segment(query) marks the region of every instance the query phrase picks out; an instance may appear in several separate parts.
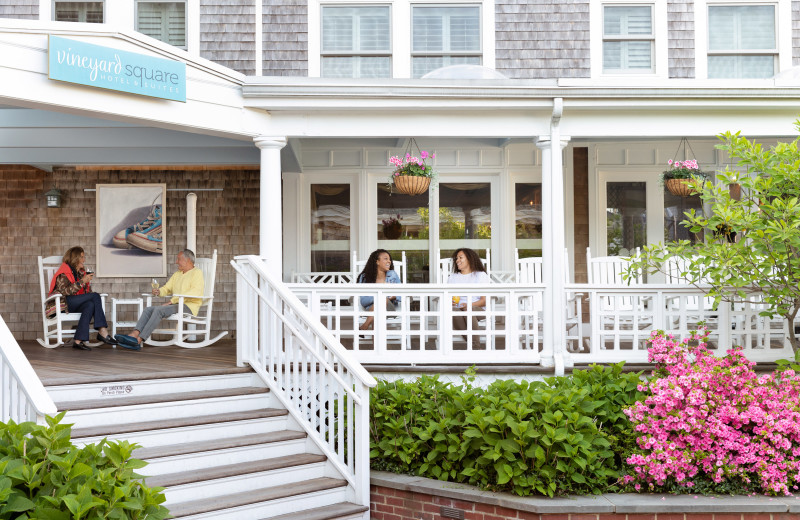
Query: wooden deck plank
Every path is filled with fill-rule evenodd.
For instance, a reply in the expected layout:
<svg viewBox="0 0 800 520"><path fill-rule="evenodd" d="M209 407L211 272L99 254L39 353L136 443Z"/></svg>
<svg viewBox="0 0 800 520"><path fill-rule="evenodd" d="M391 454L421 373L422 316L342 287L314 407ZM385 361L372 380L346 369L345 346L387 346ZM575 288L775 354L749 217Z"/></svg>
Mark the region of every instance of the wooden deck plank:
<svg viewBox="0 0 800 520"><path fill-rule="evenodd" d="M160 378L201 376L206 375L249 372L250 367L236 368L236 340L223 340L205 348L187 349L173 346L165 347L145 347L140 351L131 351L119 347L101 346L89 351L80 351L69 346L52 349L44 348L34 341L22 341L19 345L45 386L72 384L93 383Z"/></svg>

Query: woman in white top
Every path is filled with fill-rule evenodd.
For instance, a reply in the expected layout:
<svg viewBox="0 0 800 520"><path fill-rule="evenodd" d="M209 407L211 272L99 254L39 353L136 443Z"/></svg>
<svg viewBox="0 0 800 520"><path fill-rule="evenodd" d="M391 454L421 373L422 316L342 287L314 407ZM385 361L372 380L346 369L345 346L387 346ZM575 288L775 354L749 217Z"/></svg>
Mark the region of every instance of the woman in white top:
<svg viewBox="0 0 800 520"><path fill-rule="evenodd" d="M448 278L448 283L457 284L490 284L490 278L486 271L486 269L478 255L474 250L467 248L459 248L452 256L454 272ZM486 307L486 296L462 296L453 298L453 311L466 311L468 304L473 311L482 310ZM473 315L471 321L473 334L472 339L472 349L480 349L480 336L474 333L478 328L478 317ZM453 316L453 329L458 330L467 330L467 323L466 316Z"/></svg>

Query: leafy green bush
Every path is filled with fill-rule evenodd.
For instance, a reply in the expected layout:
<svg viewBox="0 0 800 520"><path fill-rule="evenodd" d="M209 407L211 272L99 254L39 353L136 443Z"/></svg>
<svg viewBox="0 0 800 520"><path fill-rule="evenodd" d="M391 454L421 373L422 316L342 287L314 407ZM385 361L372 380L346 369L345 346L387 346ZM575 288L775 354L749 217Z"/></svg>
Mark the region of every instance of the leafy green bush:
<svg viewBox="0 0 800 520"><path fill-rule="evenodd" d="M148 488L134 471L146 465L143 461L130 458L137 445L124 441L114 442L106 440L80 448L75 447L70 441L71 425L60 424L64 412L53 418L47 417L48 426L42 426L29 422L0 424L0 520L12 519L23 520L139 519L158 520L168 517L168 510L160 505L165 499L162 488Z"/></svg>
<svg viewBox="0 0 800 520"><path fill-rule="evenodd" d="M643 395L637 390L641 373L623 373L621 363L606 367L594 366L584 371L575 371L572 376L549 378L542 382L497 381L485 389L472 387L470 378L462 378L462 385L441 382L437 376L424 376L413 382L379 382L371 397L371 455L373 468L471 484L486 489L508 491L524 496L536 493L551 496L570 493L597 494L611 490L623 472L623 462L635 447L635 436L623 411Z"/></svg>

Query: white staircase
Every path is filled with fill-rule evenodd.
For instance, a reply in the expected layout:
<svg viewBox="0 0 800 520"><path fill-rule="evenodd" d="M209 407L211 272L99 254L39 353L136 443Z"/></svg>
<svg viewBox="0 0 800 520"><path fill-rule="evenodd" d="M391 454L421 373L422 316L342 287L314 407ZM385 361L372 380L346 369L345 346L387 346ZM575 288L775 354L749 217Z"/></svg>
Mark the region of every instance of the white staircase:
<svg viewBox="0 0 800 520"><path fill-rule="evenodd" d="M255 373L52 386L46 387L59 411L68 410L63 423L73 423L73 443L80 445L106 439L134 441L142 446L133 455L150 463L140 473L147 476L146 484L166 488L166 505L173 517L181 519L254 520L362 520L370 517L366 507L353 503L353 490L337 469L311 440Z"/></svg>

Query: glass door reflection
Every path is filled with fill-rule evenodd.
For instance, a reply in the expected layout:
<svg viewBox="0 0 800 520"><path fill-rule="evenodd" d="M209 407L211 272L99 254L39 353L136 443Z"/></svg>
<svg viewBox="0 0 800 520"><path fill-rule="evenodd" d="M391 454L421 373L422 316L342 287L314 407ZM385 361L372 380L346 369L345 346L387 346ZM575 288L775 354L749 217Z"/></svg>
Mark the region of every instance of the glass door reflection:
<svg viewBox="0 0 800 520"><path fill-rule="evenodd" d="M403 250L406 254L408 283L427 283L430 277L429 258L429 203L428 192L413 196L391 192L389 185L381 181L377 186L377 248L388 250L394 260L400 260Z"/></svg>

